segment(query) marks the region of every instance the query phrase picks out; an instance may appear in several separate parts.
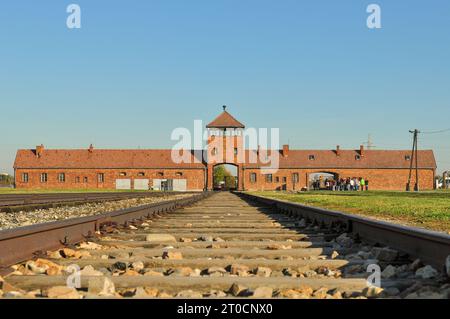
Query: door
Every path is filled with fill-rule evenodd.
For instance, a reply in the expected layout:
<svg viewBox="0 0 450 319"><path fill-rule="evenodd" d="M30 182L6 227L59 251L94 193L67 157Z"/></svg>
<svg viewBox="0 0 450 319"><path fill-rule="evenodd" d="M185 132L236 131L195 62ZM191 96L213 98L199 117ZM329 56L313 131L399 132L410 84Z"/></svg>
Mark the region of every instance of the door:
<svg viewBox="0 0 450 319"><path fill-rule="evenodd" d="M137 190L148 190L149 188L149 179L135 179L134 182L134 189Z"/></svg>
<svg viewBox="0 0 450 319"><path fill-rule="evenodd" d="M116 179L116 189L119 190L131 190L131 179Z"/></svg>
<svg viewBox="0 0 450 319"><path fill-rule="evenodd" d="M187 180L185 179L174 179L173 182L173 191L182 192L186 191L187 189Z"/></svg>

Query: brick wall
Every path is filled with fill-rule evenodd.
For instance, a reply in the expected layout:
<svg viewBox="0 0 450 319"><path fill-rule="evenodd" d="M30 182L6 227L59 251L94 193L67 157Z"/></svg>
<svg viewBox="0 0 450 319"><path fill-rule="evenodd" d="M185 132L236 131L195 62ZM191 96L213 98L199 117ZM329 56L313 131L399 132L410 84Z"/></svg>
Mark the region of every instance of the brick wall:
<svg viewBox="0 0 450 319"><path fill-rule="evenodd" d="M205 180L205 171L200 169L96 169L16 169L16 188L32 189L115 189L115 179L136 179L143 178L150 179L150 186L153 179L187 179L187 190L198 191L204 190ZM335 170L291 169L279 169L273 176L271 183L266 182L266 178L259 169L243 169L239 168L239 185L241 189L250 190L282 190L284 185L287 190L300 190L306 186L310 175L319 172L326 172L338 174L339 178L356 177L362 177L369 180L369 189L374 190L404 190L407 182L409 169L339 169ZM419 174L420 189L434 189L434 171L430 169L420 169ZM40 183L40 173L48 173L48 179L47 183ZM65 182L58 182L58 173L65 173ZM292 178L293 173L298 173L299 182L294 185ZM29 183L22 182L22 173L28 173ZM208 165L210 182L212 187L212 165ZM104 182L100 183L97 178L99 173L104 173ZM256 173L256 182L252 183L250 179L250 173ZM126 173L126 176L121 176L121 173ZM144 176L138 175L144 172ZM414 174L412 184L414 186ZM183 176L178 176L179 172Z"/></svg>
<svg viewBox="0 0 450 319"><path fill-rule="evenodd" d="M281 190L285 184L287 190L299 190L307 186L307 182L311 174L321 172L327 172L337 174L339 178L356 177L362 177L369 181L369 189L374 190L405 190L409 172L409 169L342 169L332 170L326 169L322 170L310 169L279 169L278 172L273 174L272 183L266 182L266 176L262 174L259 169L245 169L243 174L244 178L244 190ZM419 172L419 185L420 189L428 189L430 190L434 188L434 178L435 174L433 169L421 169ZM295 172L299 174L299 183L293 186L292 176ZM256 182L251 184L250 177L250 173L256 173ZM411 187L413 187L415 180L413 175ZM286 182L283 182L283 177L286 177ZM279 181L275 182L278 176Z"/></svg>
<svg viewBox="0 0 450 319"><path fill-rule="evenodd" d="M187 179L187 189L193 191L203 191L205 182L204 169L44 169L16 169L15 175L16 187L24 189L115 189L115 180L119 179L150 179L150 186L153 186L152 179ZM44 184L40 180L40 173L47 173L48 179ZM58 179L58 173L65 173L65 182L60 182ZM28 173L28 182L24 183L22 180L22 173ZM98 177L100 173L104 174L104 183L99 182ZM143 172L145 176L138 176ZM122 176L121 173L126 173L126 176ZM161 172L164 176L159 176ZM76 179L79 178L79 183ZM84 181L87 177L87 182Z"/></svg>

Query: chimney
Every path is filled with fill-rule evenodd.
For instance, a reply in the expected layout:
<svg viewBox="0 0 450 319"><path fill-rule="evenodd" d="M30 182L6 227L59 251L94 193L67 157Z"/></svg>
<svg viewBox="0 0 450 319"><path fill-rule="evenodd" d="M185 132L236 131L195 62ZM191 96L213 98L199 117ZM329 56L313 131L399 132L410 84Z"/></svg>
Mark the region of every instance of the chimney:
<svg viewBox="0 0 450 319"><path fill-rule="evenodd" d="M341 145L337 145L336 148L336 155L339 156L341 155L340 146Z"/></svg>
<svg viewBox="0 0 450 319"><path fill-rule="evenodd" d="M92 144L91 143L88 150L91 154L93 152L94 148Z"/></svg>
<svg viewBox="0 0 450 319"><path fill-rule="evenodd" d="M360 155L363 156L364 156L364 145L360 145Z"/></svg>
<svg viewBox="0 0 450 319"><path fill-rule="evenodd" d="M37 157L41 157L43 153L44 149L44 145L42 144L37 146L36 147L36 155Z"/></svg>
<svg viewBox="0 0 450 319"><path fill-rule="evenodd" d="M283 157L288 157L289 151L289 145L285 144L284 146L283 144Z"/></svg>

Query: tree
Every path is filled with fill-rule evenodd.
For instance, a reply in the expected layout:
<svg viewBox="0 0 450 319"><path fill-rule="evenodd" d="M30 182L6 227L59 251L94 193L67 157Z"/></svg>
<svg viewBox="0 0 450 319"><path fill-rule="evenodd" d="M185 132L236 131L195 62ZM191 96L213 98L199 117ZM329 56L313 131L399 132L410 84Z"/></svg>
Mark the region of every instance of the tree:
<svg viewBox="0 0 450 319"><path fill-rule="evenodd" d="M0 174L0 184L5 185L12 185L14 180L12 176L8 174Z"/></svg>
<svg viewBox="0 0 450 319"><path fill-rule="evenodd" d="M228 171L224 165L219 165L215 167L214 168L214 186L218 186L223 182L225 183L225 187L228 188L235 188L236 186L236 178Z"/></svg>

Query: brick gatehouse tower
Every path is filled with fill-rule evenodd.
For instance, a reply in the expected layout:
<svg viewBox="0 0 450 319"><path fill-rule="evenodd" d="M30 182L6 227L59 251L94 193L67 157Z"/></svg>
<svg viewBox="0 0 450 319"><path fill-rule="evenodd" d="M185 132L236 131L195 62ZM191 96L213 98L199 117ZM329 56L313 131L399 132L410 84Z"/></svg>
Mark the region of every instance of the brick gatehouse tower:
<svg viewBox="0 0 450 319"><path fill-rule="evenodd" d="M216 166L226 164L236 166L237 176L237 190L243 190L243 166L245 155L244 144L243 139L245 126L234 118L233 116L226 111L226 106L223 106L223 111L219 116L206 126L208 131L207 152L207 189L211 191L214 187L214 169Z"/></svg>

